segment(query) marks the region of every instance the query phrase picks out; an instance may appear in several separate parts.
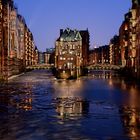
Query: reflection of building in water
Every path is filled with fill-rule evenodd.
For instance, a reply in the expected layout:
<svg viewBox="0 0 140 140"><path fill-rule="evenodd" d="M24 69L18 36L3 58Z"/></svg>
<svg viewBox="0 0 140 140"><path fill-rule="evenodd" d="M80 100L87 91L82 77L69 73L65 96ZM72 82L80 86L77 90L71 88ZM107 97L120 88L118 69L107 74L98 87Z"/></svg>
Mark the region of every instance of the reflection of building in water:
<svg viewBox="0 0 140 140"><path fill-rule="evenodd" d="M61 117L72 116L81 116L83 114L87 114L89 110L89 102L84 100L78 99L80 98L58 98L60 99L56 99L58 100L56 112L58 112Z"/></svg>
<svg viewBox="0 0 140 140"><path fill-rule="evenodd" d="M26 88L25 86L22 92L23 93L19 93L19 92L14 96L11 98L10 97L9 105L15 108L25 110L25 111L32 110L32 86L30 85L29 84Z"/></svg>
<svg viewBox="0 0 140 140"><path fill-rule="evenodd" d="M121 94L123 95L119 95L121 99L121 104L124 106L120 109L120 113L124 128L125 131L127 135L133 139L134 139L138 140L136 139L140 138L140 106L139 104L140 100L140 96L139 91L140 91L137 84L130 81L131 80L127 81L124 79L117 78L113 79L110 79L109 82L109 86L114 88L121 89Z"/></svg>
<svg viewBox="0 0 140 140"><path fill-rule="evenodd" d="M139 88L137 84L132 82L132 83L127 81L123 79L117 78L113 79L109 79L108 82L109 86L115 88L113 87L121 89L121 91L124 91L122 92L127 94L125 94L125 98L123 98L123 104L130 106L133 108L139 108L140 96L139 92Z"/></svg>
<svg viewBox="0 0 140 140"><path fill-rule="evenodd" d="M29 94L29 96L27 96L23 99L21 101L18 105L17 103L18 106L16 106L20 109L22 109L26 111L31 110L32 110L32 98Z"/></svg>
<svg viewBox="0 0 140 140"><path fill-rule="evenodd" d="M97 78L101 79L99 78L104 79L111 79L113 76L114 75L116 74L112 71L108 70L99 70L101 71L97 70L98 71L93 70L95 71L91 71L89 75L91 75L95 78Z"/></svg>
<svg viewBox="0 0 140 140"><path fill-rule="evenodd" d="M56 106L56 112L58 112L61 117L70 116L80 116L84 113L88 113L88 109L89 105L88 101L82 100L84 97L83 92L82 92L84 87L82 81L83 80L78 79L76 80L56 80L54 83L54 87L55 91L54 98L55 98L57 103Z"/></svg>
<svg viewBox="0 0 140 140"><path fill-rule="evenodd" d="M78 79L76 80L59 80L61 81L56 80L53 84L54 84L55 94L54 93L54 98L58 98L58 97L62 98L73 97L82 97L83 95L82 96L82 91L84 86L83 85L82 80Z"/></svg>
<svg viewBox="0 0 140 140"><path fill-rule="evenodd" d="M140 138L140 112L137 112L139 111L135 109L131 109L129 108L125 107L120 110L120 111L122 118L123 125L125 129L125 134L126 132L128 136L132 138L136 139Z"/></svg>

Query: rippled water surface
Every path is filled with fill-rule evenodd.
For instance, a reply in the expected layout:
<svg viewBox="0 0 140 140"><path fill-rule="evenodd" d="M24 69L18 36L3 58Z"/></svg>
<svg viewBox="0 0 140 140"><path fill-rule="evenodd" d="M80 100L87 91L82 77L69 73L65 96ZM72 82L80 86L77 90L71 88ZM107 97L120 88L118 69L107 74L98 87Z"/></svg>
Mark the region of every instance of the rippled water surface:
<svg viewBox="0 0 140 140"><path fill-rule="evenodd" d="M45 70L39 70L35 71L29 72L19 77L10 80L8 84L1 84L0 87L0 140L99 140L140 140L140 89L139 85L127 80L120 78L111 72L104 71L100 72L94 72L89 74L89 76L82 77L76 80L61 80L55 79L53 75L49 71Z"/></svg>

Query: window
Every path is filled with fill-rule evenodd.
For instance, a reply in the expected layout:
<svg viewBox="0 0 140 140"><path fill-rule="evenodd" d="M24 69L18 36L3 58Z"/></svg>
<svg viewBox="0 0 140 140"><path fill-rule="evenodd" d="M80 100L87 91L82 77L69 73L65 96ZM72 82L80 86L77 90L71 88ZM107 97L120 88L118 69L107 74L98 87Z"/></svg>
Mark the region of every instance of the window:
<svg viewBox="0 0 140 140"><path fill-rule="evenodd" d="M75 49L75 45L73 45L73 49Z"/></svg>

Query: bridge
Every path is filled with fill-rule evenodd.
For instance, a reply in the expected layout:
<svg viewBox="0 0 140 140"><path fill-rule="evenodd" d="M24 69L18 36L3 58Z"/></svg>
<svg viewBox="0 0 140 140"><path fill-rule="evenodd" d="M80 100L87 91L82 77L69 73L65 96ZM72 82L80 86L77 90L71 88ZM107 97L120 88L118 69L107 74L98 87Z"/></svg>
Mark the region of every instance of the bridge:
<svg viewBox="0 0 140 140"><path fill-rule="evenodd" d="M118 70L124 67L120 65L118 65L104 64L93 64L95 65L91 65L87 66L88 70Z"/></svg>
<svg viewBox="0 0 140 140"><path fill-rule="evenodd" d="M116 65L104 64L93 64L95 65L91 65L87 66L87 69L90 70L118 70L124 67L120 65ZM26 70L30 70L41 69L50 69L54 68L54 65L52 64L39 64L35 65L26 67Z"/></svg>
<svg viewBox="0 0 140 140"><path fill-rule="evenodd" d="M48 70L53 68L55 66L51 64L36 64L38 65L34 65L26 67L26 70L30 70L41 69L48 69Z"/></svg>

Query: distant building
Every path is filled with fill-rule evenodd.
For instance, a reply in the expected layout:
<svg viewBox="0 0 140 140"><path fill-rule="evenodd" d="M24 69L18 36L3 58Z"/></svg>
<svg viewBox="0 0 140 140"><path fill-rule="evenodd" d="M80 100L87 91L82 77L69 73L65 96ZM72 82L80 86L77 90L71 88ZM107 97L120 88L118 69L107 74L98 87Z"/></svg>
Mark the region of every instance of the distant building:
<svg viewBox="0 0 140 140"><path fill-rule="evenodd" d="M45 64L52 64L53 66L54 62L54 57L55 49L53 48L48 48L47 50L46 48L45 57Z"/></svg>
<svg viewBox="0 0 140 140"><path fill-rule="evenodd" d="M34 54L34 63L32 64L36 65L39 64L39 51L37 47L35 47Z"/></svg>
<svg viewBox="0 0 140 140"><path fill-rule="evenodd" d="M104 45L106 46L101 46L102 50L102 64L110 64L110 56L109 45Z"/></svg>
<svg viewBox="0 0 140 140"><path fill-rule="evenodd" d="M54 65L54 59L55 49L53 48L48 48L48 50L47 48L45 52L42 52L38 51L38 63L41 64L49 65L51 65L49 64Z"/></svg>
<svg viewBox="0 0 140 140"><path fill-rule="evenodd" d="M83 61L83 65L85 66L89 65L88 64L89 55L88 57L89 52L89 34L88 30L89 29L80 31L80 34L82 38L82 55Z"/></svg>
<svg viewBox="0 0 140 140"><path fill-rule="evenodd" d="M110 62L109 49L109 45L104 45L106 46L101 46L98 48L92 49L94 50L90 50L89 55L89 65L104 64L109 64Z"/></svg>
<svg viewBox="0 0 140 140"><path fill-rule="evenodd" d="M45 64L45 53L43 52L39 52L39 56L38 54L39 60L39 64Z"/></svg>

